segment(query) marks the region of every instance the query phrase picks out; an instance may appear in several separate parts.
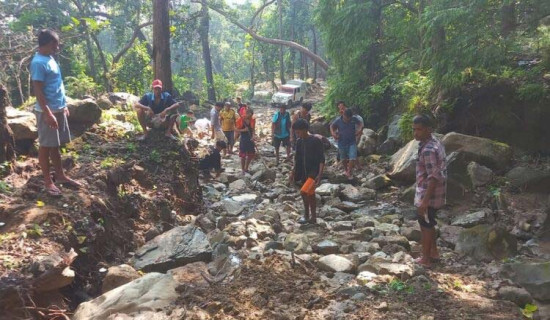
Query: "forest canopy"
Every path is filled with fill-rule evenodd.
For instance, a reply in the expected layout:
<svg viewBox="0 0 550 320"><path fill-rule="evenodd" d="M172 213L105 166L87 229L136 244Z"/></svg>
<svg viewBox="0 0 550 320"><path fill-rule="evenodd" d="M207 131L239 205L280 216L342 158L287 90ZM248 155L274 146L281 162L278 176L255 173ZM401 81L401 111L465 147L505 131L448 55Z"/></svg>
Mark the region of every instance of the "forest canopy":
<svg viewBox="0 0 550 320"><path fill-rule="evenodd" d="M19 105L30 98L28 66L36 47L35 35L41 28L51 28L61 33L62 49L59 55L69 95L75 97L113 91L125 91L138 95L149 89L151 79L168 70L156 70L155 57L154 39L168 36L170 57L168 89L177 95L187 91L195 92L202 101L234 97L238 88L245 98L252 98L255 83L283 81L298 78L329 82L324 104L325 113L335 113L334 101L344 100L350 105L360 107L371 125L378 126L397 110L409 112L439 108L452 109L461 90L473 83L481 85L507 81L515 84L517 96L526 101L548 99L548 70L550 66L550 2L542 0L499 1L451 0L420 1L358 0L304 0L222 1L218 0L148 1L108 0L92 1L70 0L0 0L0 64L0 81L8 87L13 105ZM154 15L157 8L167 8L169 26L167 35L156 34Z"/></svg>

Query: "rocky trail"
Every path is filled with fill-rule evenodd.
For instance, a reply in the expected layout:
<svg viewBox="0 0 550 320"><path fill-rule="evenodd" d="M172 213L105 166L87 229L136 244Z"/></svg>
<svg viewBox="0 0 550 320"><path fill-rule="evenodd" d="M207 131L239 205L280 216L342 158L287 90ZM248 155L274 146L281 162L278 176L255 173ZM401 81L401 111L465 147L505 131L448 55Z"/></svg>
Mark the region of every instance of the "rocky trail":
<svg viewBox="0 0 550 320"><path fill-rule="evenodd" d="M5 179L11 187L0 201L0 319L397 319L550 319L550 220L548 216L550 177L548 162L542 159L518 159L508 146L485 139L450 133L441 138L447 149L449 164L449 205L438 213L438 242L442 262L427 270L412 261L420 252L420 232L410 194L414 176L414 156L417 144L412 141L392 155L380 155L375 152L382 142L380 134L366 128L360 142L361 166L350 183L334 163L336 148L327 151L327 170L318 191L318 225L298 225L303 208L300 196L287 182L291 164L283 161L277 168L270 140L270 117L275 110L255 105L260 157L251 164L251 174L241 176L238 155L222 159L225 170L217 180L201 178L181 143L169 142L156 135L142 144L134 141L129 112L104 110L103 123L94 126L72 142L64 153L64 164L72 176L87 184L80 190L63 189L63 198L50 198L43 193L36 158L21 158L14 172ZM326 127L319 121L312 126L315 133L326 133ZM64 254L72 248L79 255Z"/></svg>

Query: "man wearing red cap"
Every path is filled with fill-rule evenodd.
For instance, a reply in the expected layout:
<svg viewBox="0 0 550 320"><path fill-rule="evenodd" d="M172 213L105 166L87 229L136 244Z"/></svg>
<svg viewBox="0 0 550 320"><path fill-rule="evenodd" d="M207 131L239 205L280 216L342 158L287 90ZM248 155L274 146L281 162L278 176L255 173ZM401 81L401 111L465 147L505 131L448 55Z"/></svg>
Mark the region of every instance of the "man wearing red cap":
<svg viewBox="0 0 550 320"><path fill-rule="evenodd" d="M148 128L162 128L166 130L165 135L172 139L177 140L177 138L171 134L177 117L175 110L179 105L168 92L162 92L162 80L157 79L152 82L153 93L146 93L139 101L134 104L137 114L139 122L143 130L144 134L137 139L140 140L144 140L147 136L149 131Z"/></svg>

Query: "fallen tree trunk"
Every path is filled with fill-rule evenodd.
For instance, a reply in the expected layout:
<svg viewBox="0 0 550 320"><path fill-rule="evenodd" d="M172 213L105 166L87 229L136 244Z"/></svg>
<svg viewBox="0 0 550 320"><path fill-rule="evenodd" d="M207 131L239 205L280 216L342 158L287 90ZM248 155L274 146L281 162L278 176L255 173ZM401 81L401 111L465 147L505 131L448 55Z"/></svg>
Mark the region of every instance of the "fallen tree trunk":
<svg viewBox="0 0 550 320"><path fill-rule="evenodd" d="M207 5L210 9L214 10L244 31L246 32L256 40L267 43L277 45L281 45L295 49L302 53L311 59L326 71L329 67L328 63L318 55L314 53L304 46L292 41L270 38L265 37L258 34L252 29L242 24L235 19L231 17L228 13L217 7L208 2ZM195 3L200 3L200 1L196 0L191 1Z"/></svg>

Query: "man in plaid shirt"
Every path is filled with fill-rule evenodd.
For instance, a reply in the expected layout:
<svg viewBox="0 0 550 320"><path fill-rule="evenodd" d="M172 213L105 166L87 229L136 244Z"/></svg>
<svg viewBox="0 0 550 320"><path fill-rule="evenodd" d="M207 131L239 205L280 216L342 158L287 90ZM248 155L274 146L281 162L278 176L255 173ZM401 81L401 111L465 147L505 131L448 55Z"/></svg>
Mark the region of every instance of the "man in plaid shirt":
<svg viewBox="0 0 550 320"><path fill-rule="evenodd" d="M419 222L422 235L422 257L415 261L429 268L432 262L437 262L439 259L436 243L435 225L437 224L435 217L436 211L445 204L446 196L446 183L447 179L446 166L446 156L444 148L441 142L432 136L432 127L430 119L424 115L418 115L413 118L413 132L415 140L420 142L416 167L416 189L414 203L418 210Z"/></svg>

